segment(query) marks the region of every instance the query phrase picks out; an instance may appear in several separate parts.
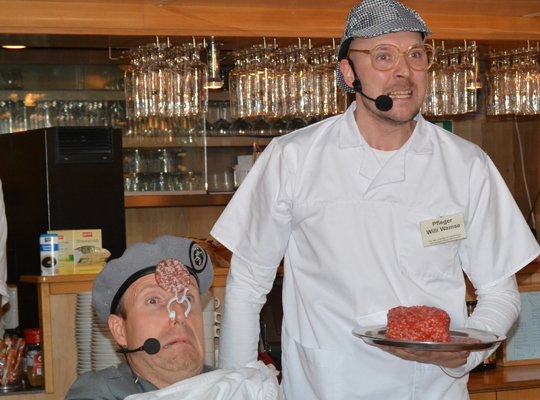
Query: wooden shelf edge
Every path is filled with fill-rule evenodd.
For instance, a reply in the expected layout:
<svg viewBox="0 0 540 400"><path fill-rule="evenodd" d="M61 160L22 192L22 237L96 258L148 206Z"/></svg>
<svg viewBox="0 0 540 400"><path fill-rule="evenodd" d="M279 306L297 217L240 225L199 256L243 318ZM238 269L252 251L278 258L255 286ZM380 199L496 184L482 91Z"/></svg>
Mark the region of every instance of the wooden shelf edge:
<svg viewBox="0 0 540 400"><path fill-rule="evenodd" d="M526 266L516 273L521 274L525 274L540 273L540 257L538 257Z"/></svg>
<svg viewBox="0 0 540 400"><path fill-rule="evenodd" d="M259 146L264 146L268 145L273 138L271 137L240 136L228 136L226 137L207 137L207 147L251 147L255 142Z"/></svg>
<svg viewBox="0 0 540 400"><path fill-rule="evenodd" d="M181 138L174 138L168 141L153 138L137 139L128 138L124 137L122 141L123 143L123 148L129 149L134 148L145 149L196 147L204 147L204 139L200 138L191 143L187 143ZM220 137L210 136L206 136L206 147L251 147L255 143L260 146L267 146L274 137L246 136L224 136Z"/></svg>
<svg viewBox="0 0 540 400"><path fill-rule="evenodd" d="M200 206L223 206L228 204L234 193L219 193L214 194L184 195L166 195L144 196L125 196L125 208L164 207Z"/></svg>
<svg viewBox="0 0 540 400"><path fill-rule="evenodd" d="M540 365L514 366L502 366L498 365L495 369L486 371L476 372L472 372L469 376L468 387L469 393L479 393L506 390L525 389L536 388L540 387Z"/></svg>

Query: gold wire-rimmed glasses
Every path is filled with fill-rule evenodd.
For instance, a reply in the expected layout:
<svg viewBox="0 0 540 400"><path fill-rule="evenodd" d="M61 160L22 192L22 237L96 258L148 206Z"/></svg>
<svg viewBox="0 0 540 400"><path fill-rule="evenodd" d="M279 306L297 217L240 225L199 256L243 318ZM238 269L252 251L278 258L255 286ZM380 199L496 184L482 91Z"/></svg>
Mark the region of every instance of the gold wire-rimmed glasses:
<svg viewBox="0 0 540 400"><path fill-rule="evenodd" d="M399 48L391 44L381 44L371 50L349 49L349 52L359 52L371 55L372 66L379 71L389 71L396 67L402 56L406 56L404 58L411 69L418 71L423 71L429 69L433 62L434 56L434 51L432 45L422 43L410 46L406 51L401 52Z"/></svg>

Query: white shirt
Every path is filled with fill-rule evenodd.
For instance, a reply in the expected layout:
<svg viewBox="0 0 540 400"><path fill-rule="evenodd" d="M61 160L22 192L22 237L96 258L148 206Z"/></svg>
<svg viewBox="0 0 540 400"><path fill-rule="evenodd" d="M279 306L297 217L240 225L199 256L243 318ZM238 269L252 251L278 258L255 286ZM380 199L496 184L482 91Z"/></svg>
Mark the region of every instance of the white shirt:
<svg viewBox="0 0 540 400"><path fill-rule="evenodd" d="M1 305L2 307L7 303L9 299L9 295L7 287L7 256L6 252L7 230L7 224L5 212L5 207L3 198L2 185L0 180L0 294L2 298Z"/></svg>
<svg viewBox="0 0 540 400"><path fill-rule="evenodd" d="M245 367L236 369L219 369L196 376L179 382L161 390L127 396L125 400L245 400L281 400L282 398L279 392L278 382L272 371L263 364L258 362L253 362Z"/></svg>
<svg viewBox="0 0 540 400"><path fill-rule="evenodd" d="M344 114L273 140L260 157L212 230L212 235L233 252L238 259L251 266L250 275L235 273L233 262L228 284L220 337L220 366L234 363L239 340L249 347L253 340L238 333L254 326L235 326L234 317L258 310L283 254L285 273L283 291L284 316L282 335L283 392L287 399L310 399L467 398L466 377L456 379L435 366L401 360L353 336L351 332L354 327L385 325L387 310L398 305L426 305L442 308L449 313L453 326L465 326L466 318L464 271L478 290L487 290L506 280L539 255L539 247L500 175L487 155L477 146L427 122L421 116L409 141L382 167L355 125L354 104ZM424 248L419 227L419 222L463 212L468 238ZM509 307L511 325L520 308L514 304ZM464 368L453 376L463 376Z"/></svg>

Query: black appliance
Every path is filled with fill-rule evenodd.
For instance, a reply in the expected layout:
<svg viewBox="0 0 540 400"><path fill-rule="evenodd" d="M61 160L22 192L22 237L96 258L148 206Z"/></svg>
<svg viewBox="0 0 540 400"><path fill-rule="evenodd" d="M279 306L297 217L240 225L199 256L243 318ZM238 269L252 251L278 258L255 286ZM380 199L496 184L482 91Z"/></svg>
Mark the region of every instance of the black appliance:
<svg viewBox="0 0 540 400"><path fill-rule="evenodd" d="M112 258L120 257L126 247L126 240L122 156L122 144L121 131L106 127L54 127L0 135L0 177L2 181L8 226L7 254L8 258L8 282L18 285L19 324L22 329L39 327L37 289L34 284L21 283L19 278L23 275L40 275L39 235L50 230L85 229L102 229L102 246L109 250Z"/></svg>

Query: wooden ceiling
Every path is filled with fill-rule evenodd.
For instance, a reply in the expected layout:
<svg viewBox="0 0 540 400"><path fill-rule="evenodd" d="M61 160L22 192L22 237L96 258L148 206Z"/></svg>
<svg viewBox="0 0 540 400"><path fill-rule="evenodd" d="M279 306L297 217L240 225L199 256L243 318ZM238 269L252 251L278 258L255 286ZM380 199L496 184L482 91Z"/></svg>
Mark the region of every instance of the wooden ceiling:
<svg viewBox="0 0 540 400"><path fill-rule="evenodd" d="M217 40L229 47L239 47L264 37L277 38L282 42L287 38L309 38L330 43L331 38L340 39L349 9L360 1L358 0L118 0L0 0L0 43L24 44L38 48L127 48L154 41L156 36L169 37L172 42L185 42L192 36L216 36ZM403 0L404 4L418 11L434 34L431 38L448 40L509 41L540 41L540 0Z"/></svg>

